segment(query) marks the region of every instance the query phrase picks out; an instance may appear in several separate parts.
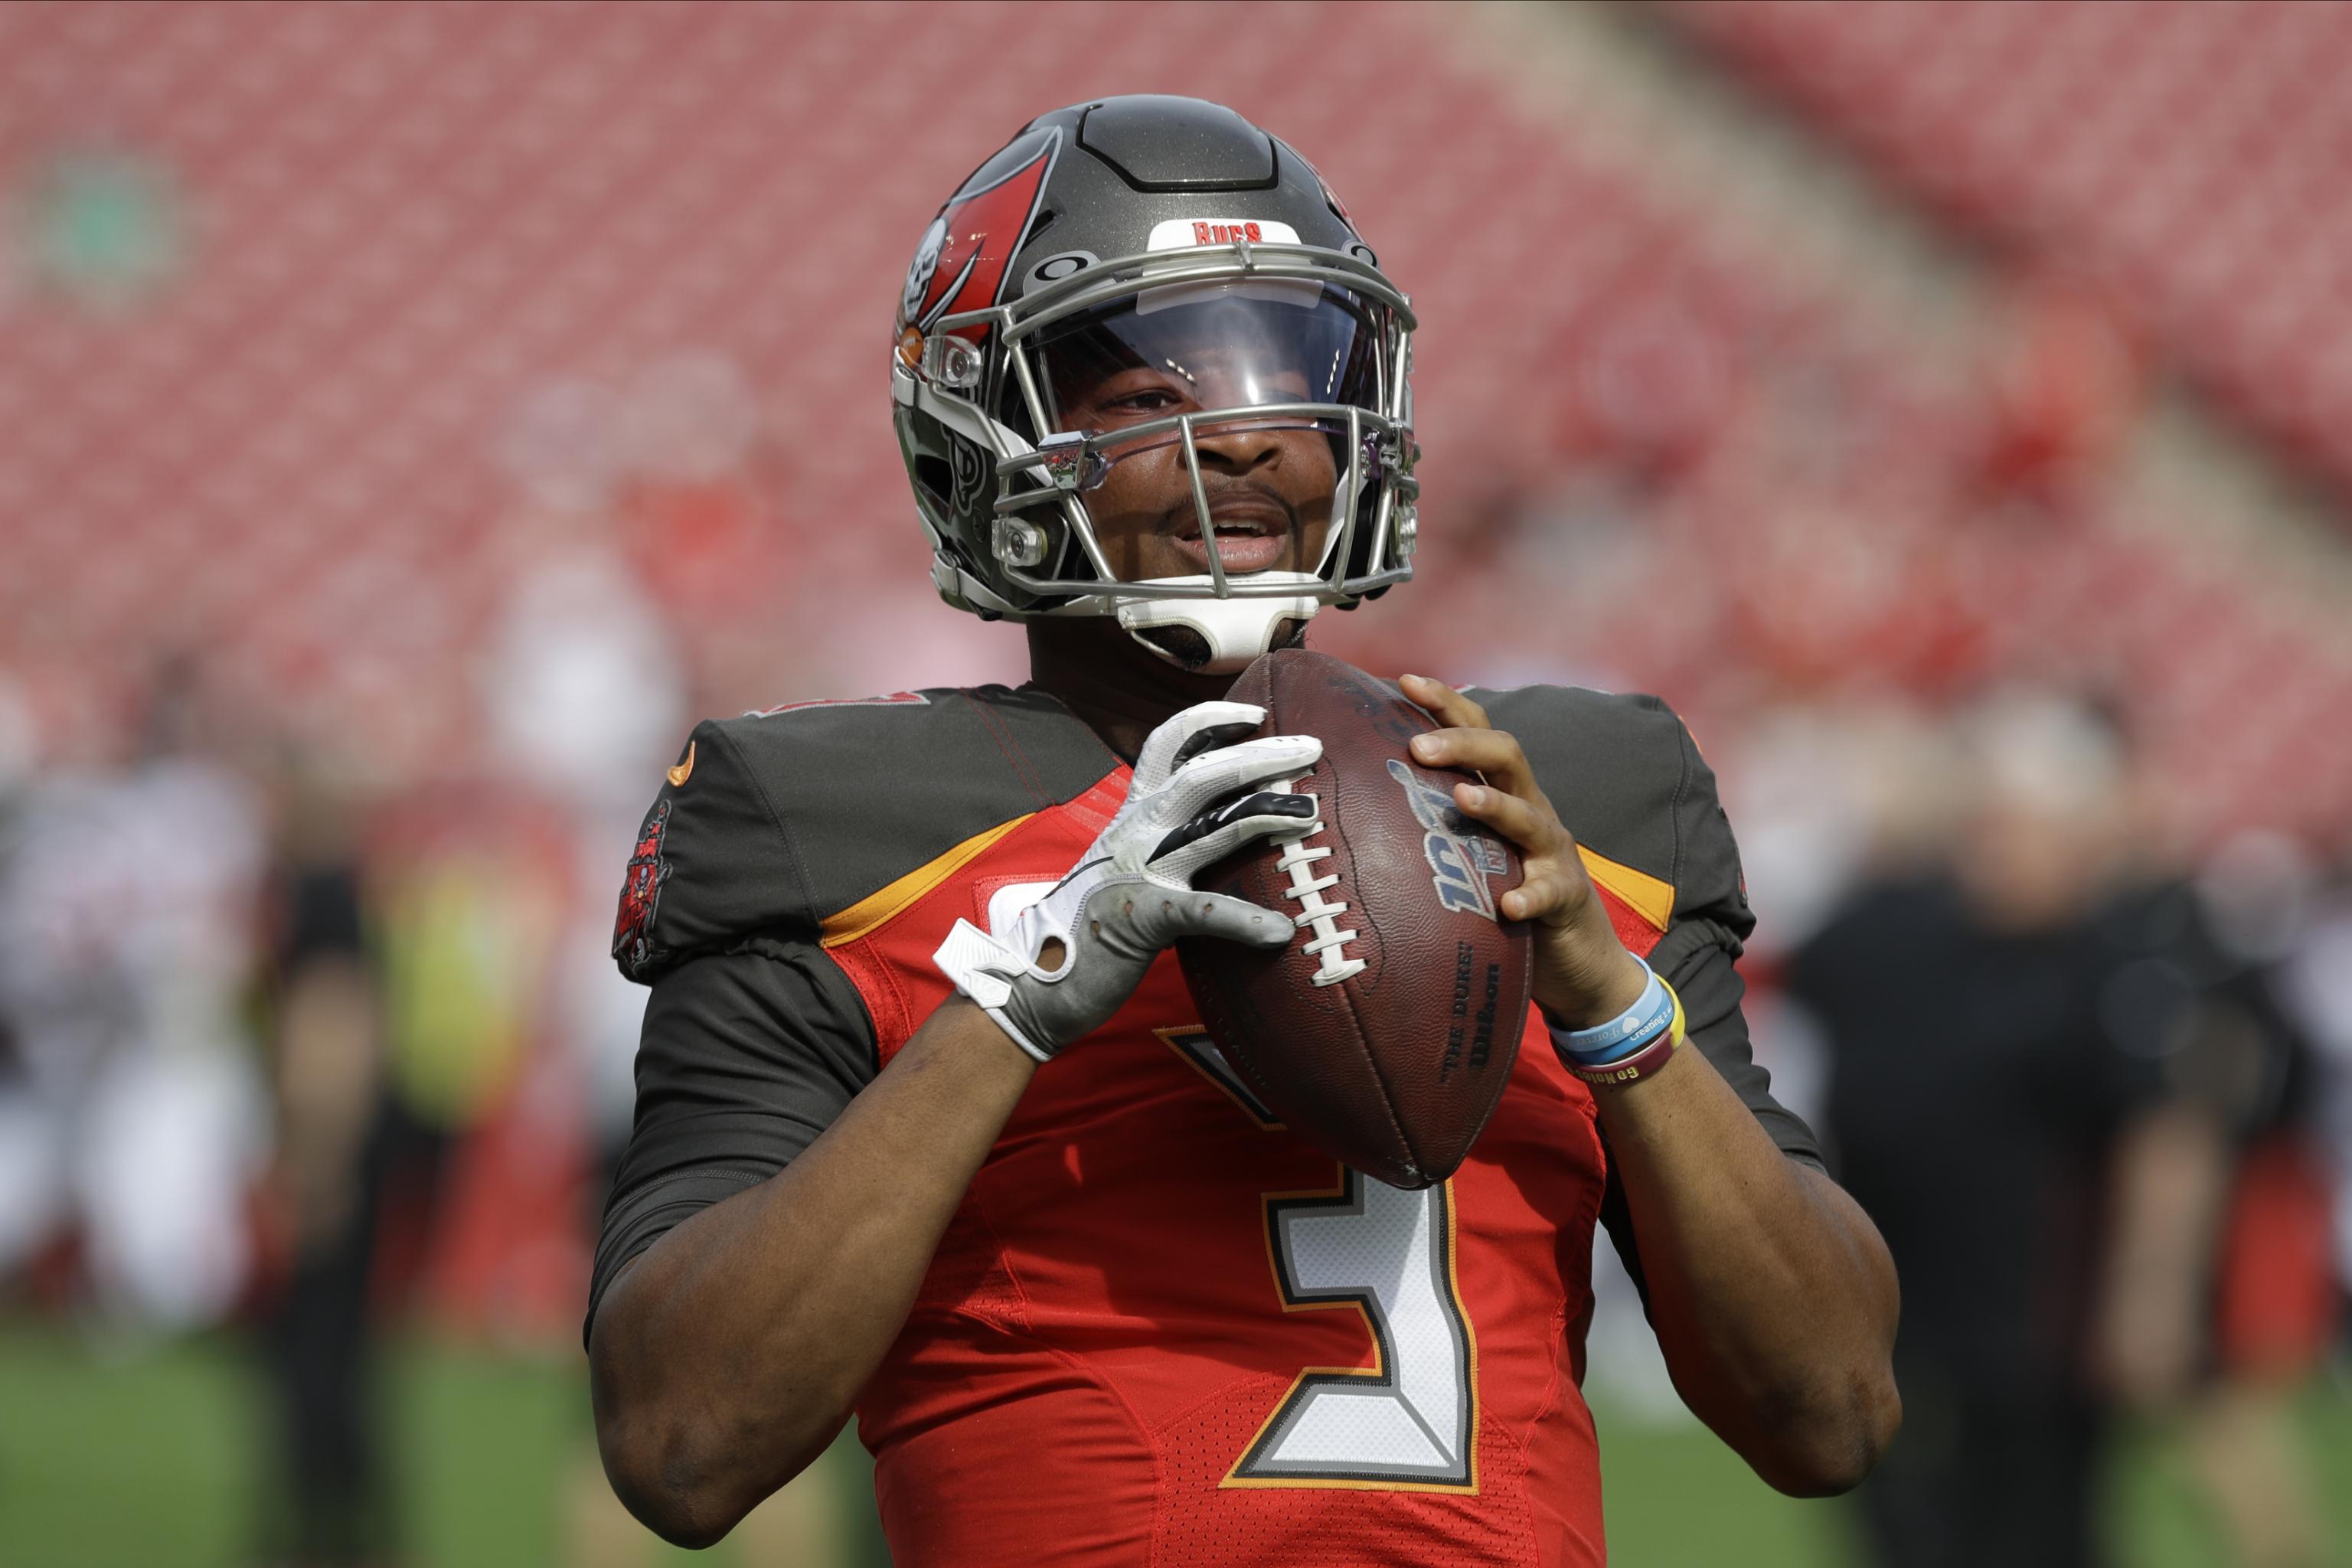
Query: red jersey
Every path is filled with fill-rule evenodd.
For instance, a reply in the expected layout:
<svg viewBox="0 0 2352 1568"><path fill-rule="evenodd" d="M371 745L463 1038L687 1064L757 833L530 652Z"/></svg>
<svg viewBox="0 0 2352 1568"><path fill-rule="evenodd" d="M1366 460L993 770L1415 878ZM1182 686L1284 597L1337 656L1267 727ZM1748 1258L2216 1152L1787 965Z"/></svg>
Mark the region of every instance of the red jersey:
<svg viewBox="0 0 2352 1568"><path fill-rule="evenodd" d="M1449 1181L1412 1193L1363 1178L1276 1122L1202 1032L1173 954L1164 954L1118 1016L1041 1069L966 1193L908 1318L858 1405L885 1526L898 1563L1208 1564L1233 1563L1597 1564L1604 1560L1597 1438L1580 1392L1593 1237L1611 1191L1591 1092L1561 1067L1532 1010L1513 1077L1472 1156ZM1092 843L1124 798L1129 770L1042 692L983 688L739 721L697 731L695 772L656 804L625 899L618 945L625 968L656 983L645 1049L676 1064L641 1078L640 1120L600 1246L596 1288L669 1225L787 1163L951 992L929 958L958 918L997 924L1059 878ZM1802 1127L1772 1104L1748 1057L1731 960L1748 926L1734 854L1706 774L1679 722L1654 701L1538 688L1478 697L1522 742L1580 843L1621 934L1682 985L1697 1039L1786 1146L1811 1152ZM867 781L902 761L950 806L917 823L905 799L831 812L805 768L852 760ZM764 1053L825 1067L780 1079L764 1096L798 1131L750 1127L751 1113L709 1088ZM778 1037L762 1054L728 1040L745 985L761 989ZM892 855L814 843L909 825ZM824 1039L825 1021L860 1016L863 1037ZM763 868L791 894L746 892Z"/></svg>

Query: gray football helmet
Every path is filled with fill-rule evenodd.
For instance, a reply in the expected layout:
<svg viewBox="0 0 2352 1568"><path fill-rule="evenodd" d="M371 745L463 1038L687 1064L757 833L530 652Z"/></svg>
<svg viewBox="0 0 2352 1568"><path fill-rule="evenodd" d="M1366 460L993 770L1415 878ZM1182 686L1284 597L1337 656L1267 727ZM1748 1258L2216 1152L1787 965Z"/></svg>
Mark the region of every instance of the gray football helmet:
<svg viewBox="0 0 2352 1568"><path fill-rule="evenodd" d="M1292 636L1324 604L1350 608L1411 576L1418 495L1409 378L1413 314L1313 167L1283 142L1223 106L1186 98L1133 95L1082 103L1039 117L972 174L941 209L919 245L898 308L891 369L896 426L943 599L989 618L1112 614L1137 640L1186 668L1232 672ZM1212 544L1205 575L1121 582L1105 558L1087 500L1122 459L1176 446L1190 474L1202 542L1215 540L1196 441L1225 431L1315 430L1330 442L1338 483L1315 570L1229 573ZM1198 389L1193 410L1103 431L1062 417L1063 389L1092 372L1165 364Z"/></svg>

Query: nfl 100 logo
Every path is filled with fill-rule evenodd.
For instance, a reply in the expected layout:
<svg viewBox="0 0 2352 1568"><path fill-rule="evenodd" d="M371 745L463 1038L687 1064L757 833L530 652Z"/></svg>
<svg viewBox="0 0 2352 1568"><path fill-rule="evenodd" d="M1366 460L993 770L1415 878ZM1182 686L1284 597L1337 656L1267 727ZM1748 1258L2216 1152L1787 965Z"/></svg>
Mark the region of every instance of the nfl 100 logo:
<svg viewBox="0 0 2352 1568"><path fill-rule="evenodd" d="M1480 833L1455 805L1450 793L1430 783L1405 763L1391 757L1386 766L1405 791L1408 805L1424 831L1423 848L1442 906L1449 910L1476 914L1491 921L1496 920L1496 903L1488 879L1507 872L1509 862L1500 847Z"/></svg>

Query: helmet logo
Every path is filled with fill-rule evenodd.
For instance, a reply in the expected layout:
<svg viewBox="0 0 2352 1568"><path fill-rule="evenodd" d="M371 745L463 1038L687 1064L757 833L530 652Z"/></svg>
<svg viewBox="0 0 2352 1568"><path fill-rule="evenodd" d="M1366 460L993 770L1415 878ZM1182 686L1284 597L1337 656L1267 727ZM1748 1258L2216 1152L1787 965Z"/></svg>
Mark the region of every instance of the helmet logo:
<svg viewBox="0 0 2352 1568"><path fill-rule="evenodd" d="M1297 233L1290 224L1274 220L1249 220L1235 218L1175 218L1156 223L1150 232L1146 249L1150 252L1200 246L1230 245L1237 241L1294 245L1299 243Z"/></svg>
<svg viewBox="0 0 2352 1568"><path fill-rule="evenodd" d="M1301 163L1307 163L1310 173L1314 174L1320 193L1328 207L1353 232L1352 219L1346 207L1329 184L1314 166L1303 158L1299 158ZM1297 156L1294 148L1291 155Z"/></svg>
<svg viewBox="0 0 2352 1568"><path fill-rule="evenodd" d="M904 323L916 320L921 313L920 309L929 284L936 272L947 232L947 219L941 216L934 219L922 237L905 280L899 311L899 321Z"/></svg>
<svg viewBox="0 0 2352 1568"><path fill-rule="evenodd" d="M1010 265L1034 222L1060 137L1059 129L1050 127L1018 140L993 159L947 204L924 235L908 270L899 304L899 329L911 325L927 333L941 317L996 305Z"/></svg>

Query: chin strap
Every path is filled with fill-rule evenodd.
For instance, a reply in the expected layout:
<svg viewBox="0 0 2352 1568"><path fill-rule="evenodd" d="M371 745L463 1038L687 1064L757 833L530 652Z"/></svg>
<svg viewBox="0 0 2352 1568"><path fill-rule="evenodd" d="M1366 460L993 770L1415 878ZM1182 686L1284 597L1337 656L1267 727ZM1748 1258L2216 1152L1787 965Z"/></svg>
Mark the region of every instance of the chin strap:
<svg viewBox="0 0 2352 1568"><path fill-rule="evenodd" d="M1132 600L1118 605L1116 618L1129 635L1164 661L1197 673L1236 674L1270 649L1284 621L1309 619L1322 605L1311 590L1328 587L1322 577L1304 573L1258 573L1246 579L1254 584L1271 583L1296 584L1305 591L1293 595L1226 598L1160 598ZM1206 660L1195 662L1163 646L1146 634L1162 628L1181 628L1194 633L1207 647ZM1208 587L1213 580L1204 574L1151 580L1156 584Z"/></svg>

